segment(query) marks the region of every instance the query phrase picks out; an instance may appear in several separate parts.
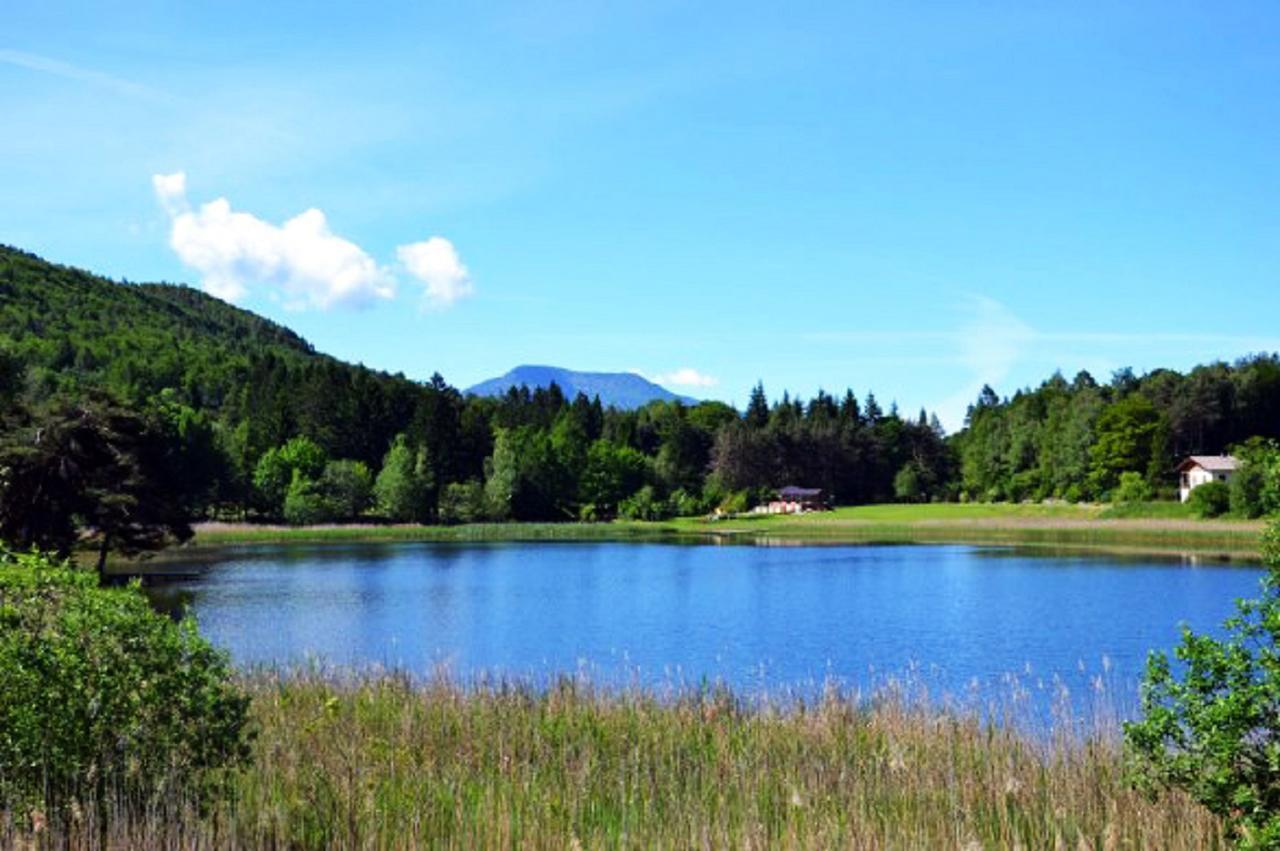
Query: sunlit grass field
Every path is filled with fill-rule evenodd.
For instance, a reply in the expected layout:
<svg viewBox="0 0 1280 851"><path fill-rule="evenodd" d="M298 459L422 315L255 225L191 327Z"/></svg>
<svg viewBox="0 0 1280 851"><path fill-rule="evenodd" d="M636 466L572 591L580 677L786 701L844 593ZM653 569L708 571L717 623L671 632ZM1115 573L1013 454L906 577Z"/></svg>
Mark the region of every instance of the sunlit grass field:
<svg viewBox="0 0 1280 851"><path fill-rule="evenodd" d="M970 543L1162 555L1189 555L1207 558L1257 559L1260 521L1202 520L1185 516L1113 517L1110 506L1055 504L970 504L879 505L859 506L794 516L752 516L717 521L681 520L675 524L686 531L715 529L722 536L740 535L764 540L842 543Z"/></svg>
<svg viewBox="0 0 1280 851"><path fill-rule="evenodd" d="M807 515L816 519L849 520L868 522L916 522L934 520L982 520L1020 518L1059 518L1088 519L1097 517L1102 511L1101 506L1064 503L934 503L930 504L883 504L841 507L829 512Z"/></svg>
<svg viewBox="0 0 1280 851"><path fill-rule="evenodd" d="M1023 735L1016 724L984 725L972 714L950 713L896 695L866 702L834 692L811 700L758 704L714 688L666 693L597 690L575 678L538 690L516 684L458 685L442 678L415 684L401 675L248 674L256 733L252 765L230 778L230 797L199 814L200 801L179 783L170 800L149 802L130 816L118 809L109 831L110 847L124 849L680 848L1025 849L1208 849L1225 847L1219 821L1179 793L1149 799L1128 787L1115 729L1087 738L1069 734ZM32 837L26 813L0 816L0 845L61 848L50 836ZM71 825L70 847L92 847L92 816Z"/></svg>
<svg viewBox="0 0 1280 851"><path fill-rule="evenodd" d="M616 521L609 523L491 523L456 526L382 525L369 524L297 527L217 523L199 526L195 540L196 547L264 543L392 542L399 541L594 541L682 539L752 540L839 543L960 543L1012 545L1169 555L1186 554L1211 558L1257 559L1257 539L1262 527L1259 521L1202 520L1189 516L1185 507L1170 503L1147 503L1123 507L1058 503L1026 504L948 503L944 504L890 504L847 507L797 516L746 515L722 519L682 518L659 522Z"/></svg>

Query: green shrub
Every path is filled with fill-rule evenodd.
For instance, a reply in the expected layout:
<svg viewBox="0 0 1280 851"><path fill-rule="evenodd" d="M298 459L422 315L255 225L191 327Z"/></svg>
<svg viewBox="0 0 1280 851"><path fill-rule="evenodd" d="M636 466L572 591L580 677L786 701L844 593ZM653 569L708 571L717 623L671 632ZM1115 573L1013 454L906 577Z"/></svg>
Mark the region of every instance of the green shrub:
<svg viewBox="0 0 1280 851"><path fill-rule="evenodd" d="M1202 484L1194 488L1189 495L1188 502L1191 507L1192 513L1201 518L1214 518L1225 514L1230 508L1230 490L1226 483L1214 481Z"/></svg>
<svg viewBox="0 0 1280 851"><path fill-rule="evenodd" d="M268 513L277 516L281 513L289 489L296 474L308 480L317 480L323 472L326 462L324 451L307 437L295 437L279 448L270 449L259 459L253 474L253 483L260 507Z"/></svg>
<svg viewBox="0 0 1280 851"><path fill-rule="evenodd" d="M1261 516L1264 512L1262 501L1262 494L1265 484L1265 475L1262 468L1246 461L1232 478L1229 487L1231 513L1241 518L1253 519Z"/></svg>
<svg viewBox="0 0 1280 851"><path fill-rule="evenodd" d="M285 521L293 526L356 520L372 503L373 477L367 466L360 462L348 460L328 461L318 479L307 476L300 470L295 470L284 500L282 514Z"/></svg>
<svg viewBox="0 0 1280 851"><path fill-rule="evenodd" d="M707 508L706 503L696 494L683 489L678 489L668 498L668 505L671 515L679 517L692 517L704 514Z"/></svg>
<svg viewBox="0 0 1280 851"><path fill-rule="evenodd" d="M54 822L76 813L95 813L101 829L107 812L160 807L171 801L174 788L197 793L207 804L221 787L216 782L225 771L248 759L247 699L232 682L228 659L199 635L193 620L173 621L153 611L136 588L101 589L94 574L69 569L38 556L16 556L0 551L0 810L24 815L37 810Z"/></svg>
<svg viewBox="0 0 1280 851"><path fill-rule="evenodd" d="M670 509L665 501L658 499L652 486L646 485L631 496L623 500L619 505L619 515L625 519L654 521L670 518Z"/></svg>
<svg viewBox="0 0 1280 851"><path fill-rule="evenodd" d="M294 476L286 495L283 506L283 519L291 525L307 525L333 522L342 519L341 506L324 488L322 483L305 477L296 470Z"/></svg>
<svg viewBox="0 0 1280 851"><path fill-rule="evenodd" d="M439 499L439 518L442 523L451 524L473 523L483 521L487 514L487 502L484 487L481 482L473 480L465 483L451 483L444 488Z"/></svg>
<svg viewBox="0 0 1280 851"><path fill-rule="evenodd" d="M1152 499L1154 495L1152 489L1143 476L1136 472L1126 472L1120 475L1119 482L1113 494L1113 500L1118 503L1130 504L1144 502Z"/></svg>
<svg viewBox="0 0 1280 851"><path fill-rule="evenodd" d="M1183 629L1182 641L1174 653L1181 667L1176 672L1164 652L1151 653L1142 690L1143 720L1125 725L1125 736L1134 782L1151 793L1162 787L1180 788L1228 822L1243 849L1272 849L1280 847L1280 664L1280 522L1274 522L1264 535L1263 556L1269 568L1260 599L1237 601L1238 614L1226 622L1227 638L1220 640Z"/></svg>
<svg viewBox="0 0 1280 851"><path fill-rule="evenodd" d="M347 460L328 461L320 478L320 487L341 519L348 520L356 519L371 506L374 478L367 465L359 461Z"/></svg>
<svg viewBox="0 0 1280 851"><path fill-rule="evenodd" d="M727 514L736 514L743 513L749 510L752 506L751 496L749 492L745 490L738 490L730 493L724 497L719 506L720 511Z"/></svg>
<svg viewBox="0 0 1280 851"><path fill-rule="evenodd" d="M406 436L402 434L397 436L384 458L383 465L375 480L373 491L379 513L396 522L424 522L429 519L431 506L429 498L432 485L425 451L411 446Z"/></svg>
<svg viewBox="0 0 1280 851"><path fill-rule="evenodd" d="M1231 482L1232 513L1244 517L1253 518L1280 513L1280 442L1254 437L1232 447L1232 454L1242 462Z"/></svg>
<svg viewBox="0 0 1280 851"><path fill-rule="evenodd" d="M913 461L904 465L896 474L893 481L894 494L896 499L903 502L920 502L924 494L924 488L921 480L920 465Z"/></svg>

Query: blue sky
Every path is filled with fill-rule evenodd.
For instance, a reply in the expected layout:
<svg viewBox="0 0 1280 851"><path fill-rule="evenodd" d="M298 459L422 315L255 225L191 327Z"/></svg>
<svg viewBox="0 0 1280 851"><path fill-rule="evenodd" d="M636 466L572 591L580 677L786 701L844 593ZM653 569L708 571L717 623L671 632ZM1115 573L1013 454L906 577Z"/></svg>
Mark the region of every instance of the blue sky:
<svg viewBox="0 0 1280 851"><path fill-rule="evenodd" d="M7 7L0 42L0 241L122 279L188 281L288 324L331 354L424 379L436 370L463 387L523 362L642 372L682 392L742 403L757 378L773 393L855 389L912 411L927 405L954 428L983 381L1005 394L1060 370L1174 367L1280 347L1280 8L1273 3L1161 3L534 3L530 4L42 3Z"/></svg>

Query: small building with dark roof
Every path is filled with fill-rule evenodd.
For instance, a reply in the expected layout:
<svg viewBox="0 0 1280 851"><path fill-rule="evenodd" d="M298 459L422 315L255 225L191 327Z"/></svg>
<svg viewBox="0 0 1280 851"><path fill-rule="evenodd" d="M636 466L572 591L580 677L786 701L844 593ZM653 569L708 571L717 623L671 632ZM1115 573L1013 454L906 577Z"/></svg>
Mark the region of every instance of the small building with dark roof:
<svg viewBox="0 0 1280 851"><path fill-rule="evenodd" d="M766 513L775 514L793 514L811 511L828 510L825 492L819 488L809 488L794 486L787 486L778 490L776 499L768 504Z"/></svg>

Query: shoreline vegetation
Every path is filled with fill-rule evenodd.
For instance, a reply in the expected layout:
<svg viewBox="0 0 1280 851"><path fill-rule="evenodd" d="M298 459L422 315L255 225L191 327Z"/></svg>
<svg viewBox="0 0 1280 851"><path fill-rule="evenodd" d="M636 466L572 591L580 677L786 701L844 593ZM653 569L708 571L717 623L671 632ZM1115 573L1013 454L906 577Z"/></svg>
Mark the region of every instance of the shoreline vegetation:
<svg viewBox="0 0 1280 851"><path fill-rule="evenodd" d="M1103 384L1083 370L1069 381L1060 373L1004 396L984 385L956 432L948 434L935 415L882 406L870 388L770 397L758 381L742 410L720 401L651 401L635 409L550 385L512 387L500 397L464 393L437 374L421 382L327 357L289 329L188 288L166 285L125 285L0 245L0 480L0 538L15 549L70 555L95 537L100 574L115 555L117 574L161 570L129 559L190 538L195 520L233 517L294 527L205 525L196 544L351 541L616 540L677 536L700 540L835 543L970 543L1208 558L1258 558L1250 524L1196 524L1191 516L1254 518L1280 513L1280 355L1260 354L1180 371L1119 369ZM820 492L828 504L858 506L814 517L767 519L740 516L789 485ZM1176 503L1178 465L1190 455L1227 453L1240 463L1232 479L1197 487L1187 506ZM685 520L714 513L734 515L730 521Z"/></svg>
<svg viewBox="0 0 1280 851"><path fill-rule="evenodd" d="M1261 521L1215 520L1162 516L1116 516L1107 507L1048 504L952 504L918 505L889 504L851 507L797 516L744 515L722 519L682 518L665 521L617 521L605 523L487 523L450 526L403 524L345 524L297 526L220 523L198 524L192 544L161 557L161 563L204 548L259 544L325 544L329 543L607 541L675 540L777 544L875 544L952 543L1023 546L1161 556L1185 555L1212 560L1257 561Z"/></svg>
<svg viewBox="0 0 1280 851"><path fill-rule="evenodd" d="M831 690L819 699L759 704L714 686L671 692L598 689L582 678L566 677L544 690L513 682L458 684L442 674L421 682L397 672L342 673L314 669L242 673L256 735L248 763L226 776L229 794L210 800L177 783L166 798L141 807L124 800L112 809L104 847L140 849L283 847L298 848L619 848L623 847L850 848L1159 848L1172 850L1228 847L1222 822L1179 791L1148 797L1129 786L1118 731L1085 739L1068 718L1047 737L1028 736L1014 723L983 723L975 713L952 712L892 690L866 700ZM18 813L0 819L0 843L41 845ZM93 812L66 826L70 847L97 847Z"/></svg>

